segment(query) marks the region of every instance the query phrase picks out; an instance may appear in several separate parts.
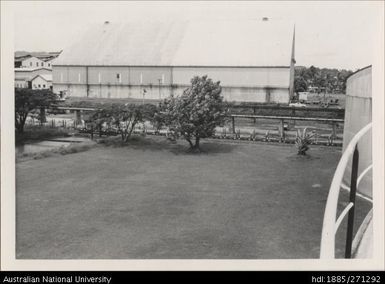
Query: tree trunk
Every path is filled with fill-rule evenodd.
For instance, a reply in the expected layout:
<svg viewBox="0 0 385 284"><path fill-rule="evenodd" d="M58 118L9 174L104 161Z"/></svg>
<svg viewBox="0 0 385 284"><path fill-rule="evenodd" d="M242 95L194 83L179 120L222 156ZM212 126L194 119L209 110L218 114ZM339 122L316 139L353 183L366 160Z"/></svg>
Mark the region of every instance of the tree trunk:
<svg viewBox="0 0 385 284"><path fill-rule="evenodd" d="M133 131L136 124L136 122L132 122L134 123L132 124L130 129L126 138L126 142L127 142L131 135Z"/></svg>
<svg viewBox="0 0 385 284"><path fill-rule="evenodd" d="M45 123L47 121L46 118L46 110L43 106L41 109L40 107L40 116L39 114L41 124Z"/></svg>
<svg viewBox="0 0 385 284"><path fill-rule="evenodd" d="M16 128L19 133L23 133L24 132L24 128L27 116L27 115L24 116L19 118L17 122L16 120Z"/></svg>
<svg viewBox="0 0 385 284"><path fill-rule="evenodd" d="M190 145L190 149L193 149L194 147L194 146L191 140L190 139L190 138L185 137L185 138L188 142Z"/></svg>
<svg viewBox="0 0 385 284"><path fill-rule="evenodd" d="M132 131L133 127L129 132L127 128L125 131L125 137L124 141L125 143L128 142L129 139L131 135Z"/></svg>
<svg viewBox="0 0 385 284"><path fill-rule="evenodd" d="M130 120L125 129L125 138L123 140L124 142L128 142L129 139L132 133L137 122L135 119L132 123L132 125ZM131 124L131 126L129 125Z"/></svg>
<svg viewBox="0 0 385 284"><path fill-rule="evenodd" d="M202 152L200 148L200 144L199 143L200 141L200 137L196 137L195 140L195 144L192 143L190 139L189 143L190 141L190 147L189 152L195 153L199 153Z"/></svg>
<svg viewBox="0 0 385 284"><path fill-rule="evenodd" d="M94 128L95 127L91 126L91 140L93 140L93 136L94 132L93 134L94 130Z"/></svg>
<svg viewBox="0 0 385 284"><path fill-rule="evenodd" d="M127 129L123 129L125 130L122 130L122 142L127 142Z"/></svg>
<svg viewBox="0 0 385 284"><path fill-rule="evenodd" d="M200 143L200 137L196 137L195 142L194 148L200 151L200 146L199 141Z"/></svg>
<svg viewBox="0 0 385 284"><path fill-rule="evenodd" d="M23 125L19 123L16 125L16 128L19 133L23 133L24 131L24 125Z"/></svg>

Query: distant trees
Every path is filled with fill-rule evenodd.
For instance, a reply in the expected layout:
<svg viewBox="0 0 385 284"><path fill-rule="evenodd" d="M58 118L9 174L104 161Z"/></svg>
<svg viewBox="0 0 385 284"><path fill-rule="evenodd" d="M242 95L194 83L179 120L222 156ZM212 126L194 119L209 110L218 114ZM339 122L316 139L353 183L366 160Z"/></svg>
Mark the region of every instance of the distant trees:
<svg viewBox="0 0 385 284"><path fill-rule="evenodd" d="M24 89L15 88L15 125L16 129L19 133L23 133L26 120L28 116L34 111L40 109L44 109L48 107L57 100L57 96L52 91L48 90L40 90Z"/></svg>
<svg viewBox="0 0 385 284"><path fill-rule="evenodd" d="M190 144L190 151L195 151L200 152L200 139L209 137L213 135L216 127L222 124L225 118L225 108L223 102L223 98L221 95L221 89L220 82L214 82L206 76L201 77L197 76L191 79L191 86L182 93L181 97L171 97L163 101L160 105L160 110L158 114L159 120L178 136L182 137Z"/></svg>
<svg viewBox="0 0 385 284"><path fill-rule="evenodd" d="M299 76L295 76L294 83L294 90L296 93L301 92L303 92L307 91L307 83L306 81L303 77Z"/></svg>
<svg viewBox="0 0 385 284"><path fill-rule="evenodd" d="M311 65L309 68L297 66L295 70L295 91L300 92L304 90L305 82L307 87L314 87L319 90L324 90L329 93L338 92L344 93L346 89L346 80L349 75L353 73L352 71L341 69L343 70L324 68L318 68Z"/></svg>

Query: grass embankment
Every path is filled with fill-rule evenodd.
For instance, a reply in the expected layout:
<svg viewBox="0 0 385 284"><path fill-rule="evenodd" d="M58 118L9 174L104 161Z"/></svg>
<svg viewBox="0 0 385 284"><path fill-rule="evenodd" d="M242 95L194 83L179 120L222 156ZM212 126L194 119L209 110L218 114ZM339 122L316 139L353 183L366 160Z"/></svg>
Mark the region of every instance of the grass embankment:
<svg viewBox="0 0 385 284"><path fill-rule="evenodd" d="M15 142L16 146L31 145L39 142L56 138L62 138L71 136L69 129L61 128L55 128L44 126L32 126L28 125L25 128L23 133L15 132ZM20 162L32 159L40 159L53 156L71 154L86 151L93 147L96 143L92 141L87 142L75 143L66 146L62 146L42 151L36 152L16 153L16 161Z"/></svg>
<svg viewBox="0 0 385 284"><path fill-rule="evenodd" d="M71 144L68 146L63 146L40 152L26 153L17 154L16 157L16 162L25 162L25 161L33 159L33 160L37 160L49 157L64 155L77 153L86 151L90 149L96 145L94 142L83 142L79 143L75 143Z"/></svg>
<svg viewBox="0 0 385 284"><path fill-rule="evenodd" d="M16 145L20 145L31 142L36 142L54 138L63 137L68 137L70 136L69 131L68 129L60 128L53 128L45 126L25 126L24 132L22 133L16 131L15 134L15 141Z"/></svg>
<svg viewBox="0 0 385 284"><path fill-rule="evenodd" d="M38 152L16 154L16 162L24 162L30 160L37 160L56 156L72 154L87 151L95 147L111 147L115 148L120 147L145 148L161 150L163 148L169 148L170 144L171 143L164 138L160 137L144 138L144 137L133 135L127 142L123 142L120 137L112 136L114 137L100 138L95 138L92 142L92 140L85 142L77 143L73 143L68 146L63 146L56 148ZM181 152L185 151L186 153L188 148L180 145L173 148L173 149Z"/></svg>

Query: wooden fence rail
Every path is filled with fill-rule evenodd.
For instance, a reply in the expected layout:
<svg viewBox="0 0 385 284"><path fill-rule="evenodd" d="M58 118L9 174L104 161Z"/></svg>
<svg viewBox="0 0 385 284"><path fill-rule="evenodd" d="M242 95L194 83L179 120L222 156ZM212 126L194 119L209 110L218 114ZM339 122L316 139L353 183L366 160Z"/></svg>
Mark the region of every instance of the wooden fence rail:
<svg viewBox="0 0 385 284"><path fill-rule="evenodd" d="M278 120L280 121L279 128L280 138L283 139L285 138L284 122L289 120L302 121L306 121L323 122L332 124L332 131L331 138L334 139L337 137L336 132L336 124L339 123L344 123L344 119L335 119L321 118L311 117L313 118L307 117L303 117L281 116L275 116L253 115L246 115L236 114L232 114L230 115L231 119L232 131L234 135L236 133L235 126L235 118L239 118L254 119L254 123L256 119L263 119Z"/></svg>
<svg viewBox="0 0 385 284"><path fill-rule="evenodd" d="M236 135L236 119L252 119L256 125L258 119L279 120L278 130L280 139L283 141L285 138L285 121L302 121L317 122L331 124L331 136L330 136L333 140L337 138L336 131L338 123L344 123L344 119L338 118L309 117L304 116L284 115L268 115L246 114L236 114L232 113L227 116L231 119L231 132ZM82 113L85 112L97 110L97 108L83 107L74 107L54 106L53 109L63 110L67 110L74 111L75 113L74 123L71 126L75 128L82 123ZM325 111L325 109L317 108L296 108L281 106L264 106L263 109L291 110L294 113L295 110L302 111ZM239 105L237 106L231 106L238 108L254 108L254 113L257 106L247 106ZM334 109L330 109L327 111L341 113L341 111L344 112L344 110ZM69 127L66 122L62 121L62 127ZM55 122L51 122L53 127L55 124Z"/></svg>

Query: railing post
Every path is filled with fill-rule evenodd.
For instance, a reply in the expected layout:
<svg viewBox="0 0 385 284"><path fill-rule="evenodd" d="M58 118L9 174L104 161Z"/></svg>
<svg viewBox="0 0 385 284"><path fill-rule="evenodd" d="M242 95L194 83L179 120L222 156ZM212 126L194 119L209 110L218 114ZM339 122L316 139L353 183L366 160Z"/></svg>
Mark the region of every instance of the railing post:
<svg viewBox="0 0 385 284"><path fill-rule="evenodd" d="M232 130L233 134L237 133L235 131L235 118L236 117L232 116Z"/></svg>
<svg viewBox="0 0 385 284"><path fill-rule="evenodd" d="M92 123L91 125L91 140L93 140L94 132L94 128Z"/></svg>
<svg viewBox="0 0 385 284"><path fill-rule="evenodd" d="M353 207L350 209L348 217L347 226L346 244L345 251L345 258L351 258L352 254L353 231L354 223L355 208L356 206L355 202L357 186L358 167L359 159L359 152L356 144L355 149L353 154L352 163L351 182L350 189L350 193L349 202L353 203Z"/></svg>
<svg viewBox="0 0 385 284"><path fill-rule="evenodd" d="M280 138L283 143L285 135L284 130L284 121L285 120L281 119L280 124Z"/></svg>
<svg viewBox="0 0 385 284"><path fill-rule="evenodd" d="M336 139L336 124L333 120L332 125L332 138L333 140Z"/></svg>
<svg viewBox="0 0 385 284"><path fill-rule="evenodd" d="M254 105L253 110L253 114L256 115L256 108ZM254 124L256 124L256 118L254 118Z"/></svg>
<svg viewBox="0 0 385 284"><path fill-rule="evenodd" d="M75 119L77 124L81 124L82 119L82 115L81 110L75 110Z"/></svg>

